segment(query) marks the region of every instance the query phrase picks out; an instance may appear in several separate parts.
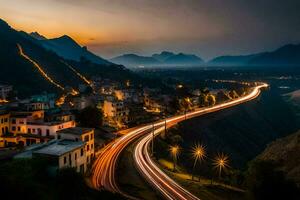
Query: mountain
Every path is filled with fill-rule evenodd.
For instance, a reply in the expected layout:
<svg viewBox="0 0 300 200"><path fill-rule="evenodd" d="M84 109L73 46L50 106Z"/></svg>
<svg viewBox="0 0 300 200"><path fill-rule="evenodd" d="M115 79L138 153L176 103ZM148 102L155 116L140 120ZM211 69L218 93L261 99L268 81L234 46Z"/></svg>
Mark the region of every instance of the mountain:
<svg viewBox="0 0 300 200"><path fill-rule="evenodd" d="M47 39L36 32L29 34L33 37L38 40L41 45L45 48L54 52L60 56L66 59L70 60L79 61L83 58L84 58L93 62L97 64L111 64L110 62L96 55L89 51L88 51L86 47L82 47L75 41L70 37L66 35L64 35L58 38L48 39Z"/></svg>
<svg viewBox="0 0 300 200"><path fill-rule="evenodd" d="M47 38L37 32L33 32L29 34L29 35L38 40L47 40Z"/></svg>
<svg viewBox="0 0 300 200"><path fill-rule="evenodd" d="M198 56L186 54L181 53L172 56L168 58L164 61L164 64L181 65L193 65L202 64L204 61L200 58Z"/></svg>
<svg viewBox="0 0 300 200"><path fill-rule="evenodd" d="M280 168L284 170L287 174L288 177L292 179L300 186L300 153L299 155L300 147L300 131L286 137L279 139L269 144L267 147L257 158L258 159L274 161L279 164L280 164Z"/></svg>
<svg viewBox="0 0 300 200"><path fill-rule="evenodd" d="M261 54L251 54L253 55L249 55L231 56L220 56L213 59L209 61L208 62L209 65L222 66L238 66L247 64L249 61L259 55Z"/></svg>
<svg viewBox="0 0 300 200"><path fill-rule="evenodd" d="M0 79L1 83L13 85L14 89L18 92L18 97L25 97L32 94L36 94L44 91L53 92L62 92L62 88L66 88L71 87L76 88L80 84L86 83L70 68L70 66L88 78L94 76L98 76L115 80L120 81L129 79L132 80L137 76L122 66L113 64L108 64L102 65L91 62L86 59L82 59L80 62L68 60L61 57L52 51L48 50L41 45L39 41L28 35L23 32L19 32L10 27L6 22L0 19L0 69L1 67Z"/></svg>
<svg viewBox="0 0 300 200"><path fill-rule="evenodd" d="M259 66L299 66L300 64L300 44L296 45L292 44L289 44L270 52L265 52L254 54L247 55L227 56L221 56L214 58L208 62L207 61L207 65L220 66L254 66L252 65Z"/></svg>
<svg viewBox="0 0 300 200"><path fill-rule="evenodd" d="M114 63L121 64L130 67L137 67L143 65L157 65L162 64L156 59L151 57L141 56L134 54L125 54L111 59L110 61Z"/></svg>
<svg viewBox="0 0 300 200"><path fill-rule="evenodd" d="M280 66L299 66L300 64L300 44L295 45L293 44L288 44L272 52L263 53L258 56L255 57L248 62L249 64L254 65L261 65Z"/></svg>
<svg viewBox="0 0 300 200"><path fill-rule="evenodd" d="M153 54L152 57L161 62L163 62L167 59L173 56L174 56L176 55L172 52L164 51L159 54Z"/></svg>
<svg viewBox="0 0 300 200"><path fill-rule="evenodd" d="M150 66L189 66L198 65L203 63L202 59L194 55L185 54L181 53L177 54L170 52L164 51L159 54L154 54L150 57L145 56L141 56L134 54L127 54L116 57L111 59L110 61L115 63L122 64L129 67Z"/></svg>

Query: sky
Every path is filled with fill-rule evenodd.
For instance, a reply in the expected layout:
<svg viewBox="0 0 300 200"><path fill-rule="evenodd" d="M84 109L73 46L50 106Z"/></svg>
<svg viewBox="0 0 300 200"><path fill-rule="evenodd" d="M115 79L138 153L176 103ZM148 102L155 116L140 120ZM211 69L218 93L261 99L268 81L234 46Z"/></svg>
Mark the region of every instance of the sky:
<svg viewBox="0 0 300 200"><path fill-rule="evenodd" d="M165 50L177 52L193 53L207 60L215 56L226 55L248 54L274 49L288 43L300 43L300 0L295 0L0 0L0 18L4 19L15 29L30 32L36 31L48 38L58 37L65 34L70 36L82 45L86 46L95 53L103 57L108 58L127 53L137 53L143 55L148 55Z"/></svg>

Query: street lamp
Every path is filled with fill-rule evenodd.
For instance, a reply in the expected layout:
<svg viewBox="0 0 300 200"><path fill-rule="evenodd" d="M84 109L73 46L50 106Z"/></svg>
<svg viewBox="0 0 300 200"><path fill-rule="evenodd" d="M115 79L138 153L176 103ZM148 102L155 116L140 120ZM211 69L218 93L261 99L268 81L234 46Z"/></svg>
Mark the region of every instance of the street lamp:
<svg viewBox="0 0 300 200"><path fill-rule="evenodd" d="M221 176L222 170L224 170L228 167L230 166L228 164L229 160L228 156L224 155L225 154L221 154L217 156L213 161L214 168L218 169L219 178L220 180Z"/></svg>
<svg viewBox="0 0 300 200"><path fill-rule="evenodd" d="M198 159L200 162L204 159L205 155L205 147L202 145L197 144L197 146L196 144L194 148L193 146L192 153L193 151L194 163L192 173L192 181L194 176L194 172ZM200 179L199 180L200 182Z"/></svg>
<svg viewBox="0 0 300 200"><path fill-rule="evenodd" d="M173 159L173 171L175 171L176 167L177 159L179 152L180 149L178 145L174 145L176 146L170 146L170 149L169 150L171 155Z"/></svg>

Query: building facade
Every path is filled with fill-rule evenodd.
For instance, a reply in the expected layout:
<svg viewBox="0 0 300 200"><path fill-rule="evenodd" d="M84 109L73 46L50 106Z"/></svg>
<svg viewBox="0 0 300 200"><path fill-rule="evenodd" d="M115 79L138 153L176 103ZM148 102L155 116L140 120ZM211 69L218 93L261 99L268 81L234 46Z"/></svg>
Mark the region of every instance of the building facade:
<svg viewBox="0 0 300 200"><path fill-rule="evenodd" d="M70 128L62 130L57 132L57 139L63 139L75 141L80 141L84 142L85 146L87 163L90 164L92 160L94 157L94 129L90 128L74 127L72 128Z"/></svg>
<svg viewBox="0 0 300 200"><path fill-rule="evenodd" d="M73 168L78 172L84 173L86 172L87 166L86 151L84 142L80 141L62 140L58 140L35 151L33 151L33 157L43 158L47 159L49 163L49 167L56 171L61 169L68 168Z"/></svg>

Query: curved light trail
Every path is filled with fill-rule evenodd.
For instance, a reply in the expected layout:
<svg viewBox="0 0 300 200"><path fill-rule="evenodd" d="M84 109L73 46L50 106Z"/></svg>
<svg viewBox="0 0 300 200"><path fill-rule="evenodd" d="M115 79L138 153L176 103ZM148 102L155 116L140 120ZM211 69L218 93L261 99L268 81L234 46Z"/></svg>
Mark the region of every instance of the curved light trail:
<svg viewBox="0 0 300 200"><path fill-rule="evenodd" d="M134 148L134 159L136 167L140 173L149 183L154 188L158 191L167 199L180 199L184 200L191 199L193 200L198 198L179 185L164 173L154 162L151 158L149 151L151 142L153 138L152 131L154 127L154 135L158 134L165 129L164 128L165 120L130 129L127 134L117 139L105 147L99 154L95 162L92 170L93 172L91 179L93 187L99 189L103 188L113 192L119 193L129 198L133 198L122 192L116 183L115 174L116 164L121 152L132 142L140 138L141 139ZM247 102L254 99L259 96L262 88L268 87L268 85L264 83L260 83L255 87L254 87L251 93L243 97L224 103L213 106L214 107L203 108L190 112L185 115L180 115L168 118L166 120L167 125L170 126L186 119L214 112Z"/></svg>
<svg viewBox="0 0 300 200"><path fill-rule="evenodd" d="M19 54L24 58L33 64L38 70L43 77L58 88L64 91L65 90L63 86L62 86L51 78L42 68L38 63L33 60L27 55L24 52L20 44L17 44L18 50L19 50Z"/></svg>

